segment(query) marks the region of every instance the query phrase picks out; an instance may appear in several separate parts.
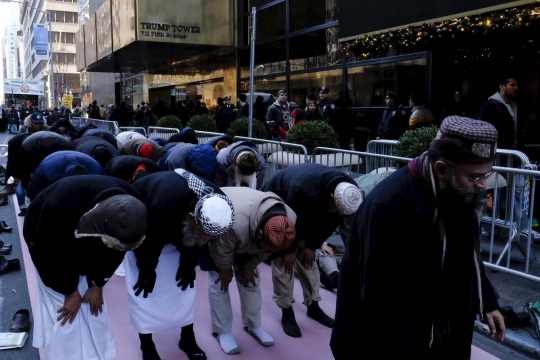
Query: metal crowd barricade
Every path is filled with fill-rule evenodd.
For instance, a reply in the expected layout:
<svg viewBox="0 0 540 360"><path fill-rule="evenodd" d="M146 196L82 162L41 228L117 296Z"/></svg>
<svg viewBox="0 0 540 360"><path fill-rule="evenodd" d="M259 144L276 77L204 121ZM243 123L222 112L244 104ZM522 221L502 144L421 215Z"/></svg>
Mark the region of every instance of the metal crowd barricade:
<svg viewBox="0 0 540 360"><path fill-rule="evenodd" d="M502 219L499 217L500 207L498 206L501 197L498 195L498 191L494 191L493 198L492 213L490 217L486 216L482 217L482 224L490 226L489 241L489 260L485 262L486 267L510 273L536 281L540 281L540 272L535 268L535 274L531 272L531 261L536 259L536 255L532 249L534 233L532 230L532 223L534 208L534 202L529 199L534 199L536 190L536 182L540 177L540 172L535 169L519 169L504 167L494 167L495 171L506 175L506 177L530 179L530 192L520 192L516 199L516 187L519 182L511 181L508 185L507 192L511 197L512 205L517 201L520 204L526 203L527 212L518 213L513 206L509 208L513 210L507 212ZM518 248L525 260L525 264L511 252L516 244ZM495 243L496 235L496 228L507 232L500 234L499 238L505 238L503 244ZM497 260L494 260L495 253L498 253ZM503 260L506 255L506 260L503 264ZM495 189L499 188L496 184Z"/></svg>
<svg viewBox="0 0 540 360"><path fill-rule="evenodd" d="M289 143L262 139L234 136L234 142L243 141L249 141L255 144L261 154L266 160L268 164L265 175L264 183L272 176L280 170L290 166L311 161L307 150L302 144Z"/></svg>
<svg viewBox="0 0 540 360"><path fill-rule="evenodd" d="M147 132L147 136L148 138L153 137L159 137L164 139L168 139L175 134L181 133L180 132L180 130L176 128L154 127L149 126Z"/></svg>
<svg viewBox="0 0 540 360"><path fill-rule="evenodd" d="M119 127L119 132L125 132L130 131L139 133L147 137L147 133L145 128L143 127Z"/></svg>
<svg viewBox="0 0 540 360"><path fill-rule="evenodd" d="M0 144L0 165L4 167L5 168L7 168L7 163L8 149L8 145L6 144ZM7 182L8 179L6 177L5 181Z"/></svg>
<svg viewBox="0 0 540 360"><path fill-rule="evenodd" d="M79 118L80 120L79 126L84 124L85 122L86 124L90 123L94 125L99 129L101 129L109 131L115 135L116 135L120 132L118 124L116 121L111 121L98 119L84 118ZM75 123L74 126L76 126Z"/></svg>
<svg viewBox="0 0 540 360"><path fill-rule="evenodd" d="M314 151L310 162L324 165L338 169L348 174L353 178L356 178L367 173L365 164L372 160L383 161L396 166L400 163L406 163L412 159L408 158L378 154L322 147L317 147ZM378 168L371 171L372 172L387 171L396 169L394 167L388 166L385 168ZM365 163L362 159L365 158Z"/></svg>
<svg viewBox="0 0 540 360"><path fill-rule="evenodd" d="M396 140L371 140L367 145L366 153L375 154L386 155L391 156L393 148L399 142ZM387 168L392 166L390 160L385 158L368 157L366 164L366 172L369 173L376 169L383 168Z"/></svg>
<svg viewBox="0 0 540 360"><path fill-rule="evenodd" d="M221 136L226 135L222 133L210 132L200 131L196 130L195 133L196 133L196 137L198 140L199 144L203 144L205 143L212 138L216 137L217 136Z"/></svg>
<svg viewBox="0 0 540 360"><path fill-rule="evenodd" d="M494 264L499 267L505 255L507 258L507 267L510 267L510 256L513 246L517 245L528 264L530 257L534 260L536 256L526 244L532 233L532 208L530 199L535 197L531 193L532 186L535 186L536 178L513 172L516 163L522 169L536 172L537 166L532 164L524 153L515 150L497 149L498 158L495 163L496 167L504 170L502 175L496 174L495 185L491 186L493 202L491 216L485 214L482 218L482 223L489 226L489 235L492 242L496 231L503 231L507 232L506 244ZM490 263L493 262L493 252L490 250ZM506 196L503 204L503 192ZM500 189L506 187L506 192Z"/></svg>
<svg viewBox="0 0 540 360"><path fill-rule="evenodd" d="M86 122L79 117L75 117L70 119L71 122L75 127L80 126Z"/></svg>
<svg viewBox="0 0 540 360"><path fill-rule="evenodd" d="M536 256L532 246L535 238L540 239L540 233L535 233L532 229L532 221L534 209L534 200L536 189L536 182L540 177L540 171L536 171L536 165L527 164L528 160L525 154L514 151L501 149L497 151L503 156L514 157L508 163L521 165L524 169L494 166L495 173L488 180L488 190L493 190L492 207L492 213L489 217L484 210L481 222L482 228L490 230L487 237L483 237L482 244L482 250L487 253L484 257L485 266L497 271L502 271L532 280L540 282L540 269L538 265L531 266L531 262ZM380 166L387 164L394 165L398 162L406 162L412 159L392 156L384 154L367 153L320 147L314 150L311 161L342 170L354 178L363 174L361 160L365 160L367 170L367 164L374 164L366 173L376 171L373 167L379 166L379 171L392 170L391 166ZM503 187L508 187L507 192L511 203L506 213L501 217L498 210L501 197L498 190ZM506 178L517 179L526 179L529 184L529 190L518 191L521 181L510 181L507 185ZM524 261L520 259L519 253L523 256ZM520 252L515 252L516 247ZM372 146L371 151L376 149Z"/></svg>

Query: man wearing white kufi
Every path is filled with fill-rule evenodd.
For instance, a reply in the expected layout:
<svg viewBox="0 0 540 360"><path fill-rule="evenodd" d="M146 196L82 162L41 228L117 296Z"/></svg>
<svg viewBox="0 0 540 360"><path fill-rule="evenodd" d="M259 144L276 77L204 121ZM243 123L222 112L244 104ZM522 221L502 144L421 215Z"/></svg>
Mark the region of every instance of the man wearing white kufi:
<svg viewBox="0 0 540 360"><path fill-rule="evenodd" d="M138 192L130 185L122 180L100 175L78 175L59 180L38 194L28 208L23 229L24 237L37 272L38 289L36 299L33 346L44 349L48 360L111 360L116 358L116 345L102 294L102 289L122 261L126 251L136 248L143 242L146 229L147 212ZM62 225L58 226L59 218Z"/></svg>
<svg viewBox="0 0 540 360"><path fill-rule="evenodd" d="M317 303L322 300L319 291L320 279L319 270L315 263L316 250L322 247L326 239L332 235L345 216L355 214L362 201L361 192L353 179L339 170L322 165L310 163L305 163L286 168L272 177L264 187L264 191L271 191L280 197L297 214L296 231L297 246L293 246L291 250L275 258L272 262L272 271L274 291L273 299L282 310L282 324L284 332L291 337L301 337L301 331L296 321L293 309L294 271L298 273L304 296L303 304L307 306L307 316L328 327L332 327L334 320L327 316Z"/></svg>
<svg viewBox="0 0 540 360"><path fill-rule="evenodd" d="M221 187L227 186L230 187L237 187L244 186L259 190L262 188L266 167L266 163L263 157L258 150L257 146L251 142L247 141L241 141L232 144L220 151L217 156L217 164L215 176L215 184Z"/></svg>
<svg viewBox="0 0 540 360"><path fill-rule="evenodd" d="M135 181L132 185L142 194L148 213L148 220L145 244L135 251L127 253L125 260L128 301L132 325L139 333L143 360L160 360L152 338L153 333L181 328L179 348L185 352L190 360L205 360L207 355L198 347L193 330L195 311L195 268L206 245L209 240L226 234L231 228L234 221L234 209L230 200L221 192L217 186L182 169L173 171L159 172L145 176Z"/></svg>

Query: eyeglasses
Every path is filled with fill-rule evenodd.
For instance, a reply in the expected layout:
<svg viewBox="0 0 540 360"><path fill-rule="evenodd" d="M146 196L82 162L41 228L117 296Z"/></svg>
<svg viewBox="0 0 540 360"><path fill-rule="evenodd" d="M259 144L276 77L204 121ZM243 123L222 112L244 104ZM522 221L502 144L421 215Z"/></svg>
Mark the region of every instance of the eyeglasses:
<svg viewBox="0 0 540 360"><path fill-rule="evenodd" d="M492 170L491 171L487 173L474 178L466 174L458 169L454 166L451 166L447 164L450 168L451 167L464 176L470 181L471 181L474 186L477 182L478 182L485 179L486 180L496 171Z"/></svg>

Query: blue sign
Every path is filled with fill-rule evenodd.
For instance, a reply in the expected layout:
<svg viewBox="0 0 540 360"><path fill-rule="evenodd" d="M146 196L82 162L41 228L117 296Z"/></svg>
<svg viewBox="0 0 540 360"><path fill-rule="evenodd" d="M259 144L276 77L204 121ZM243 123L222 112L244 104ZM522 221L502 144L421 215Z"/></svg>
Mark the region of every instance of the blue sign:
<svg viewBox="0 0 540 360"><path fill-rule="evenodd" d="M48 25L44 24L34 24L34 49L35 53L34 55L36 60L49 60L49 32Z"/></svg>

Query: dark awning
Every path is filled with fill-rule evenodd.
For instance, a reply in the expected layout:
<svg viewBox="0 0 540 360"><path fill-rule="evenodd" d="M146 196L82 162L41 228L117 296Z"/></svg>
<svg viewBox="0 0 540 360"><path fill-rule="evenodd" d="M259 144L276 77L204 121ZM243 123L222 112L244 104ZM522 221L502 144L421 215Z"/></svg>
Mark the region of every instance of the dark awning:
<svg viewBox="0 0 540 360"><path fill-rule="evenodd" d="M91 72L110 72L137 73L146 71L150 74L162 74L166 75L185 74L192 68L196 68L198 74L208 74L216 70L222 69L224 64L235 60L235 48L218 46L189 44L176 44L135 41L116 52L89 65L85 70Z"/></svg>
<svg viewBox="0 0 540 360"><path fill-rule="evenodd" d="M424 0L367 0L363 1L353 0L341 0L340 7L339 41L344 42L357 38L363 35L369 35L375 32L387 32L410 25L412 26L448 20L456 17L460 17L528 4L537 2L534 0L523 0L510 2L506 0L472 0L462 1L432 0L428 1Z"/></svg>

